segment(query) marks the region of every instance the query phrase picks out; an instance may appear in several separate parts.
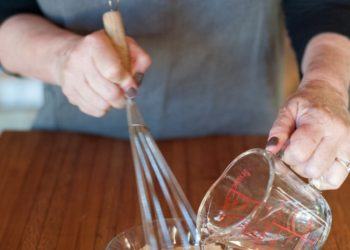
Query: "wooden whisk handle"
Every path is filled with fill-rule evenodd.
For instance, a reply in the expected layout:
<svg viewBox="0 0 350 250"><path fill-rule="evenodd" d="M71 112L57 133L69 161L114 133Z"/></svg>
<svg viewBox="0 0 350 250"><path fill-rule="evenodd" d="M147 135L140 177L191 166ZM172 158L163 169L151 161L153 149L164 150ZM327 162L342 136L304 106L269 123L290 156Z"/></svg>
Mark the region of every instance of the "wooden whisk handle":
<svg viewBox="0 0 350 250"><path fill-rule="evenodd" d="M119 11L109 11L103 14L103 22L105 31L113 42L117 50L120 55L122 62L123 65L126 70L130 72L130 58L128 46L126 40L125 30L124 27L121 15Z"/></svg>

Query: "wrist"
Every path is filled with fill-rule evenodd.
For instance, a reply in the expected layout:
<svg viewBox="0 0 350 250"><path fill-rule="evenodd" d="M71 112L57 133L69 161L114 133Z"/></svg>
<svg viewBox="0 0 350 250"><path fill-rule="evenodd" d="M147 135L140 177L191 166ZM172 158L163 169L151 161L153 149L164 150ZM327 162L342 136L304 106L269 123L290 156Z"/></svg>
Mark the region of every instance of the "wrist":
<svg viewBox="0 0 350 250"><path fill-rule="evenodd" d="M343 93L348 91L350 80L350 40L346 37L342 35L334 33L324 33L314 37L307 46L302 64L303 82L313 82L317 81L329 84L335 88L338 91Z"/></svg>
<svg viewBox="0 0 350 250"><path fill-rule="evenodd" d="M303 78L303 79L299 86L298 91L312 93L314 93L314 96L318 96L326 100L328 96L332 96L336 98L337 99L339 104L348 108L349 104L349 95L347 89L340 90L339 85L337 85L327 80L323 79L309 79Z"/></svg>

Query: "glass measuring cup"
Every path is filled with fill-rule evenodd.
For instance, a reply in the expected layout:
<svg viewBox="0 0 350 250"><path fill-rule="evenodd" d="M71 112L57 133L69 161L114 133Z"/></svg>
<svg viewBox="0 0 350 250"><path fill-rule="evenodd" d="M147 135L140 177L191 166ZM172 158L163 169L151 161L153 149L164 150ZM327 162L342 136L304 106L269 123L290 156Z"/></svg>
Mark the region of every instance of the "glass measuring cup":
<svg viewBox="0 0 350 250"><path fill-rule="evenodd" d="M266 150L258 149L253 149L243 153L234 160L230 164L219 178L211 187L203 199L198 211L197 220L197 225L200 232L202 241L207 243L214 242L221 242L233 249L319 249L323 245L329 234L332 218L329 206L319 191L296 176L282 161Z"/></svg>

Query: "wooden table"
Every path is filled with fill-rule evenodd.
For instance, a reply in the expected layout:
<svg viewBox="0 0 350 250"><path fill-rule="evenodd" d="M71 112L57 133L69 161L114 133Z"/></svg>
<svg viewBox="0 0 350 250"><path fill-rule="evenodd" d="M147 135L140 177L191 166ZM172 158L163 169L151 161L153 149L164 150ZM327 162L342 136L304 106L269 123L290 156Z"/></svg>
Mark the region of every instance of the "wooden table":
<svg viewBox="0 0 350 250"><path fill-rule="evenodd" d="M113 139L69 133L25 132L4 132L0 138L0 249L60 249L64 250L75 249L103 249L114 235L140 222L133 169L128 142ZM196 209L204 193L227 165L235 156L247 149L255 147L264 147L265 137L234 136L236 137L211 137L158 142L160 147L191 202ZM331 234L324 249L350 249L350 183L346 182L340 190L325 194L333 210L334 222Z"/></svg>

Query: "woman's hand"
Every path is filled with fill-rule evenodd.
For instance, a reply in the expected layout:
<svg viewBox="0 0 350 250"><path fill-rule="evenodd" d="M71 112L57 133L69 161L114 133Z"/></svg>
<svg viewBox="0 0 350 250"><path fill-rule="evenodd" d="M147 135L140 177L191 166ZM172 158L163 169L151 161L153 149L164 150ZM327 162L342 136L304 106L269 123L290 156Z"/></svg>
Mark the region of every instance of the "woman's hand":
<svg viewBox="0 0 350 250"><path fill-rule="evenodd" d="M118 53L104 31L98 31L83 37L55 25L41 17L29 14L20 14L10 17L0 25L0 62L8 71L22 75L37 78L47 83L58 84L71 103L79 107L85 113L98 117L103 116L110 107L121 108L124 104L124 95L135 96L141 78L151 63L150 57L141 49L133 39L127 38L131 61L131 72L127 72L123 67Z"/></svg>
<svg viewBox="0 0 350 250"><path fill-rule="evenodd" d="M348 110L349 97L348 92L350 80L350 41L347 37L334 33L323 33L313 38L307 46L303 59L302 65L303 79L297 92L289 99L281 110L270 132L267 149L274 153L284 149L283 160L293 168L299 175L311 179L313 184L320 189L338 189L348 175L350 162L350 116Z"/></svg>
<svg viewBox="0 0 350 250"><path fill-rule="evenodd" d="M347 167L343 165L350 160L350 116L348 110L348 103L347 98L344 98L344 93L340 93L328 83L323 81L314 81L312 82L304 83L295 94L291 97L280 111L278 116L270 132L267 149L275 153L285 147L283 156L283 160L292 167L293 170L303 177L314 179L313 182L319 189L338 189L348 175Z"/></svg>
<svg viewBox="0 0 350 250"><path fill-rule="evenodd" d="M71 103L79 107L82 112L97 117L103 116L111 107L118 108L124 107L125 103L124 94L131 97L136 96L138 85L144 73L151 64L151 60L147 53L131 38L127 38L131 59L131 72L128 72L124 69L119 55L112 43L104 31L97 31L85 37L78 37L72 40L65 46L60 54L56 69L57 69L57 82L61 87L63 92Z"/></svg>

